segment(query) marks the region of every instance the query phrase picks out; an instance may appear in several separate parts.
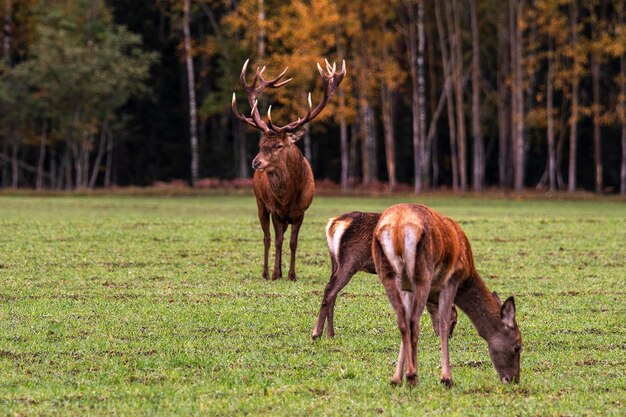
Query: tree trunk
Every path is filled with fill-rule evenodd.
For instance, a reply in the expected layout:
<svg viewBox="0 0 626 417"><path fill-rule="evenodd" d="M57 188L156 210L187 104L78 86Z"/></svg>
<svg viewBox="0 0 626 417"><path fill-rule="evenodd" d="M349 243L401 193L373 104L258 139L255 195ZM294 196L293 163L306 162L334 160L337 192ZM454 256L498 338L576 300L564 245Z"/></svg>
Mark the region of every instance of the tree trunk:
<svg viewBox="0 0 626 417"><path fill-rule="evenodd" d="M237 148L238 162L238 176L241 178L249 178L249 164L247 156L247 151L246 142L245 131L241 123L233 118L233 122L234 122L232 126L235 143Z"/></svg>
<svg viewBox="0 0 626 417"><path fill-rule="evenodd" d="M514 189L518 191L522 190L524 186L525 168L525 148L523 132L524 132L524 112L523 91L522 58L522 30L521 26L522 4L522 0L510 0L510 19L511 57L511 66L513 79L512 83L511 104L511 115L513 147Z"/></svg>
<svg viewBox="0 0 626 417"><path fill-rule="evenodd" d="M476 3L476 0L470 0L471 25L472 39L472 127L474 159L473 164L473 187L475 191L482 191L484 187L484 174L485 170L484 145L481 130L480 86L481 82L480 69L480 53L479 32Z"/></svg>
<svg viewBox="0 0 626 417"><path fill-rule="evenodd" d="M547 131L548 153L548 170L549 190L553 192L556 191L556 152L555 147L553 106L554 102L553 95L553 51L552 40L551 37L548 41L548 48L547 69L546 82L547 98L546 102L547 106Z"/></svg>
<svg viewBox="0 0 626 417"><path fill-rule="evenodd" d="M429 25L430 32L427 32L431 42L426 45L430 45L427 50L428 55L428 59L430 87L430 111L432 116L428 131L427 142L430 146L432 173L431 187L437 188L439 184L440 167L439 166L439 152L437 138L437 121L442 110L436 111L439 107L439 102L445 102L445 94L439 94L441 98L437 100L439 87L437 84L437 71L435 67L434 40L433 25Z"/></svg>
<svg viewBox="0 0 626 417"><path fill-rule="evenodd" d="M422 158L420 142L422 141L420 137L420 121L418 67L418 42L417 25L418 13L415 9L415 4L411 1L405 1L404 5L406 13L405 20L405 27L403 32L407 51L407 56L409 67L409 73L411 80L411 96L412 130L413 161L414 175L414 189L415 193L419 193L421 189L421 158Z"/></svg>
<svg viewBox="0 0 626 417"><path fill-rule="evenodd" d="M593 132L594 154L595 176L595 189L596 193L603 193L603 172L602 155L601 132L601 127L600 123L601 111L600 84L600 58L597 53L592 53L591 59L592 61L592 72L593 108ZM593 32L597 32L597 25Z"/></svg>
<svg viewBox="0 0 626 417"><path fill-rule="evenodd" d="M98 146L98 150L92 169L91 177L89 179L88 188L93 189L95 186L100 169L102 158L104 154L107 140L108 132L108 122L104 121L102 127L100 134L100 138Z"/></svg>
<svg viewBox="0 0 626 417"><path fill-rule="evenodd" d="M361 119L362 151L363 185L368 186L377 179L376 168L377 168L376 147L376 143L375 122L372 105L368 100L361 100Z"/></svg>
<svg viewBox="0 0 626 417"><path fill-rule="evenodd" d="M620 194L626 194L626 52L623 52L619 59L620 65L619 92L620 90L618 107L619 117L622 126L622 161L620 169L620 186L619 188ZM619 22L621 27L624 27L624 14L626 14L626 8L624 0L619 2Z"/></svg>
<svg viewBox="0 0 626 417"><path fill-rule="evenodd" d="M576 162L577 152L577 135L579 88L578 75L577 71L578 63L577 53L573 53L573 59L572 66L574 74L572 77L572 87L571 93L572 101L572 107L570 119L570 134L569 141L570 145L569 154L568 185L568 192L576 192L576 185L577 166ZM570 39L573 46L578 45L578 32L577 28L578 18L578 8L577 1L572 1L570 8Z"/></svg>
<svg viewBox="0 0 626 417"><path fill-rule="evenodd" d="M195 80L191 47L190 22L190 0L184 0L183 5L183 24L184 40L185 58L187 74L187 81L189 105L190 140L191 154L191 185L195 186L198 179L199 170L197 120L196 109Z"/></svg>
<svg viewBox="0 0 626 417"><path fill-rule="evenodd" d="M425 71L425 44L424 13L424 4L425 0L418 0L417 17L418 50L417 61L417 74L418 96L419 131L420 143L420 163L419 170L420 184L423 188L424 180L428 178L430 156L429 147L427 142L426 129L426 94ZM415 192L420 191L416 188ZM426 186L429 184L427 180Z"/></svg>
<svg viewBox="0 0 626 417"><path fill-rule="evenodd" d="M467 163L466 140L466 135L464 113L463 80L463 69L461 39L460 17L459 4L457 0L454 0L449 2L445 2L447 6L452 5L451 10L447 13L451 39L451 54L453 65L452 71L456 105L456 112L458 156L460 188L461 192L467 190Z"/></svg>
<svg viewBox="0 0 626 417"><path fill-rule="evenodd" d="M11 47L12 25L12 0L5 0L4 3L3 33L3 58L6 66L10 67L12 62L11 57Z"/></svg>
<svg viewBox="0 0 626 417"><path fill-rule="evenodd" d="M46 153L47 124L47 119L44 118L42 126L42 131L40 137L39 155L38 158L36 180L36 189L40 191L43 187L43 176L44 164Z"/></svg>
<svg viewBox="0 0 626 417"><path fill-rule="evenodd" d="M12 183L11 187L14 189L17 189L19 184L19 163L18 159L19 143L14 141L11 145L11 156L12 178Z"/></svg>
<svg viewBox="0 0 626 417"><path fill-rule="evenodd" d="M510 47L508 26L507 22L508 18L505 12L499 16L498 25L498 65L497 80L498 144L498 163L499 185L503 188L511 185L510 178L510 149L509 145L510 139L510 120L511 110L509 105L510 101L510 88L507 81L510 76L510 56L509 47Z"/></svg>
<svg viewBox="0 0 626 417"><path fill-rule="evenodd" d="M352 126L350 138L349 166L349 182L355 182L358 177L358 147L360 140L359 123L355 122Z"/></svg>
<svg viewBox="0 0 626 417"><path fill-rule="evenodd" d="M110 133L107 137L107 155L105 165L104 188L110 188L112 184L111 178L112 177L113 152L114 148L113 137Z"/></svg>
<svg viewBox="0 0 626 417"><path fill-rule="evenodd" d="M444 90L446 95L447 111L449 130L452 178L452 187L454 191L458 191L459 185L458 160L456 150L456 131L455 114L452 90L452 81L451 70L448 55L448 50L444 36L445 32L437 2L435 4L435 12L439 37L439 41L442 57L442 61L444 73Z"/></svg>
<svg viewBox="0 0 626 417"><path fill-rule="evenodd" d="M387 169L389 182L389 191L391 192L395 191L396 187L395 158L395 137L393 117L393 94L389 91L389 87L382 80L381 85L381 92L382 114L384 133L385 152Z"/></svg>
<svg viewBox="0 0 626 417"><path fill-rule="evenodd" d="M308 124L304 126L304 135L303 139L304 145L304 153L305 157L309 162L312 166L312 150L311 145L310 124L309 126Z"/></svg>

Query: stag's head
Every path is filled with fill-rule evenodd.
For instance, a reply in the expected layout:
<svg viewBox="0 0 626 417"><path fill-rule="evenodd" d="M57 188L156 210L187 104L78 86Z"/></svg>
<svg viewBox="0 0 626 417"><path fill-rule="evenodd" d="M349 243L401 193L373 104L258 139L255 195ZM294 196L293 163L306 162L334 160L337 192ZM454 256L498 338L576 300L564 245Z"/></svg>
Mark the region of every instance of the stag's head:
<svg viewBox="0 0 626 417"><path fill-rule="evenodd" d="M513 382L518 383L520 378L520 358L522 346L522 342L521 333L515 319L515 307L514 298L510 297L502 304L495 293L493 295L500 306L500 310L501 324L487 341L489 348L489 353L492 361L501 380L506 384Z"/></svg>
<svg viewBox="0 0 626 417"><path fill-rule="evenodd" d="M241 84L246 92L249 103L252 109L250 117L240 114L236 107L236 96L233 92L232 103L232 111L236 117L251 126L263 132L259 144L259 151L252 163L252 167L256 170L265 170L270 171L285 162L285 156L292 152L298 152L294 145L303 135L302 127L317 116L326 105L346 74L345 61L343 62L341 71L337 73L335 64L331 65L326 61L326 71L317 63L317 68L323 80L323 98L314 109L311 100L311 94L308 95L308 110L305 116L283 126L274 125L271 116L271 106L269 106L267 117L268 123L264 121L260 115L258 107L258 97L265 88L278 88L290 82L292 78L281 81L287 71L287 68L274 79L266 80L263 76L265 67L257 68L255 76L249 85L246 81L246 73L249 60L244 63L240 77Z"/></svg>

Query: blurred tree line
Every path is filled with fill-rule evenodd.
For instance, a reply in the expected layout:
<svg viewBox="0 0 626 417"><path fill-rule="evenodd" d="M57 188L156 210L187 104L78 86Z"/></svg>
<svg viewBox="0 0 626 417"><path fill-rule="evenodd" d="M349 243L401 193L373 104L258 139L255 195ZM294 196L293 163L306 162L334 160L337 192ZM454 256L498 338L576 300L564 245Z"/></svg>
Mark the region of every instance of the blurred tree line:
<svg viewBox="0 0 626 417"><path fill-rule="evenodd" d="M329 178L346 188L386 181L392 190L400 183L411 183L415 191L444 187L459 191L495 187L519 190L530 187L553 190L589 190L626 193L626 0L389 0L374 2L362 0L277 1L273 0L0 0L2 55L0 67L0 182L1 186L70 189L116 185L148 185L158 180L185 179L192 184L209 177L228 179L251 176L249 164L256 151L258 134L231 117L230 100L233 91L243 95L238 79L243 62L250 57L252 66L267 66L266 75L274 76L288 65L291 84L268 93L259 103L263 115L272 103L273 119L282 125L306 113L306 94L312 92L314 103L321 95L321 79L315 67L317 62L346 60L348 75L324 112L308 127L301 145L318 178Z"/></svg>

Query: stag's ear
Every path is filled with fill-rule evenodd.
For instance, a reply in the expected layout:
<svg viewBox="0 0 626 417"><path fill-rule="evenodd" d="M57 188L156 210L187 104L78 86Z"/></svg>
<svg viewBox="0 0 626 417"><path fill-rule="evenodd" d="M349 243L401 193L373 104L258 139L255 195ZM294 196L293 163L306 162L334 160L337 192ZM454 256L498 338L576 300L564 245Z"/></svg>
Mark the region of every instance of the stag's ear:
<svg viewBox="0 0 626 417"><path fill-rule="evenodd" d="M498 295L496 291L492 292L492 295L495 300L498 304L499 305L501 306L502 304L501 300L500 300Z"/></svg>
<svg viewBox="0 0 626 417"><path fill-rule="evenodd" d="M289 133L288 136L289 141L292 143L294 143L301 139L304 135L305 131L304 130L304 128L293 133Z"/></svg>
<svg viewBox="0 0 626 417"><path fill-rule="evenodd" d="M507 327L514 328L515 326L515 314L516 310L515 308L514 297L511 296L502 304L500 313L502 321Z"/></svg>

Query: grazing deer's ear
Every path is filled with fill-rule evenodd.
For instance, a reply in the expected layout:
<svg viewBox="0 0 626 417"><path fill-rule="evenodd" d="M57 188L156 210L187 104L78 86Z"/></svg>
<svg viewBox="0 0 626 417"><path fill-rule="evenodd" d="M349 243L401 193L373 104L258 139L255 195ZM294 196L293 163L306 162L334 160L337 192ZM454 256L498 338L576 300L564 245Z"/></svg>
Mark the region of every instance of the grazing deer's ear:
<svg viewBox="0 0 626 417"><path fill-rule="evenodd" d="M500 311L501 318L505 326L513 328L515 327L515 314L516 310L515 308L514 297L511 296L504 302L501 308L501 313Z"/></svg>
<svg viewBox="0 0 626 417"><path fill-rule="evenodd" d="M293 133L289 133L288 136L289 141L292 143L294 143L301 139L304 135L304 128Z"/></svg>
<svg viewBox="0 0 626 417"><path fill-rule="evenodd" d="M501 306L502 304L501 300L500 300L498 295L496 291L492 292L492 295L495 300L498 304L499 305Z"/></svg>

